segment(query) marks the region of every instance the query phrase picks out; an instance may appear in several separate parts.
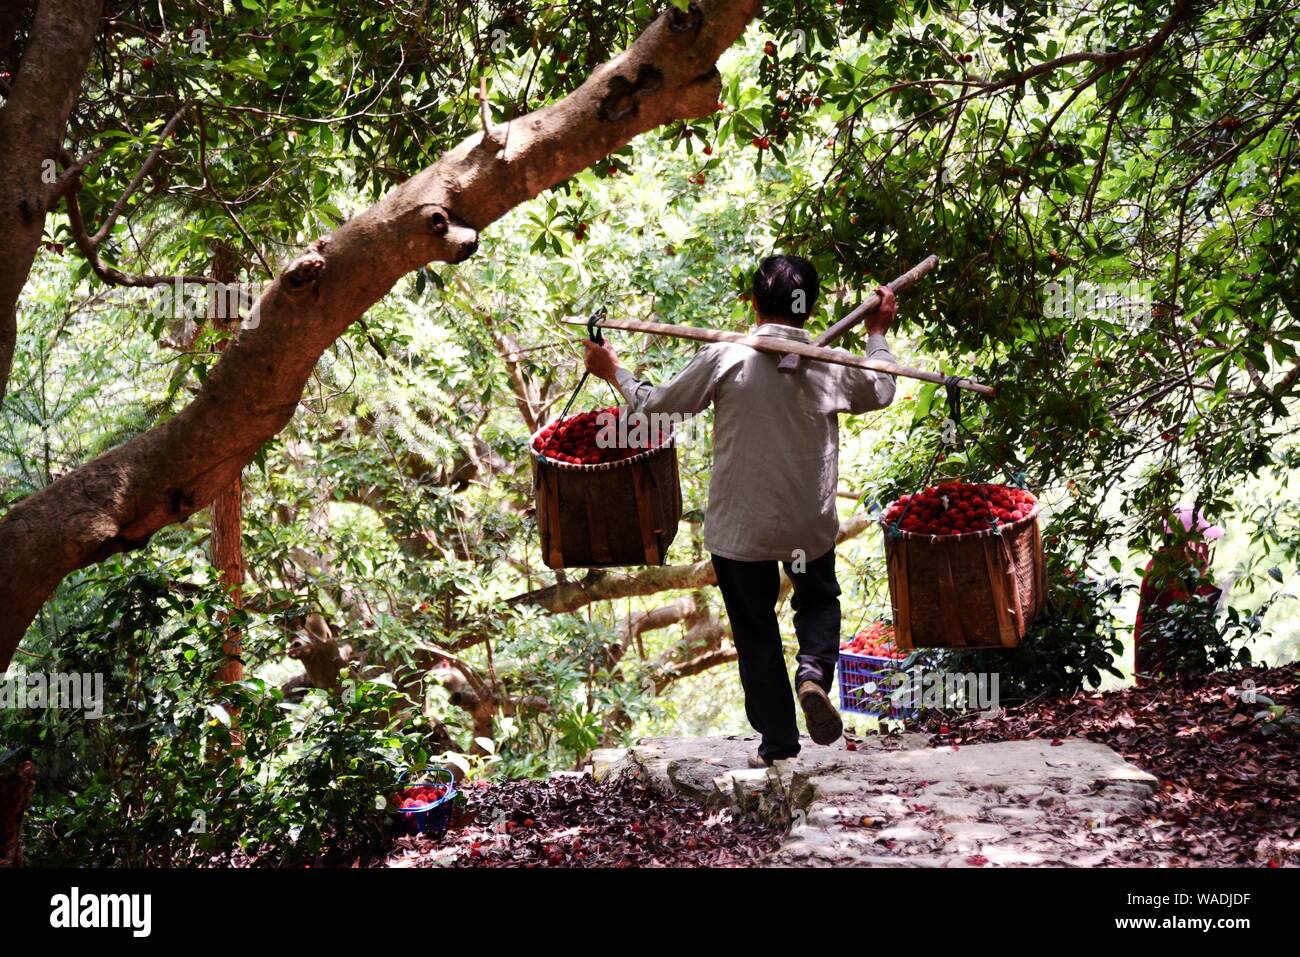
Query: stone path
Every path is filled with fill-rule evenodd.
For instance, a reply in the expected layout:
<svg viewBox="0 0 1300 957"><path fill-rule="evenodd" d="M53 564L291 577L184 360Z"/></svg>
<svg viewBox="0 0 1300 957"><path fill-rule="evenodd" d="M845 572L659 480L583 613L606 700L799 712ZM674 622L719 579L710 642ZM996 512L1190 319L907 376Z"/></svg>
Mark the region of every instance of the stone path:
<svg viewBox="0 0 1300 957"><path fill-rule="evenodd" d="M756 814L790 831L771 863L778 866L1093 866L1134 862L1135 852L1149 847L1139 821L1158 781L1102 744L1076 738L1061 741L1031 740L931 749L922 735L907 734L895 737L871 737L849 752L842 741L832 747L818 747L805 739L800 756L760 771L746 768L746 757L757 746L753 737L651 738L631 748L601 750L592 757L595 776L634 771L661 793L679 793L733 813ZM1153 866L1162 863L1161 851L1138 855Z"/></svg>

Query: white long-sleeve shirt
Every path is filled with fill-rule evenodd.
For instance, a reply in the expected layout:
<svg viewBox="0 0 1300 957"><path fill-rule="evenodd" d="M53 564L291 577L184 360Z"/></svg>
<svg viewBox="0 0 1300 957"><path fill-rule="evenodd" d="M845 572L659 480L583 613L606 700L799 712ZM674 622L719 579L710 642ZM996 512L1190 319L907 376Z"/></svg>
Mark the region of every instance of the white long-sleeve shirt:
<svg viewBox="0 0 1300 957"><path fill-rule="evenodd" d="M835 500L838 478L838 414L879 410L892 403L896 384L892 375L806 359L795 374L781 374L776 368L781 357L731 342L706 345L677 377L659 386L639 379L622 367L617 372L618 387L634 412L694 414L715 405L713 464L704 529L704 544L711 553L740 561L816 559L834 547L838 526ZM810 343L806 330L775 323L759 325L754 334ZM894 360L884 336L869 336L867 357Z"/></svg>

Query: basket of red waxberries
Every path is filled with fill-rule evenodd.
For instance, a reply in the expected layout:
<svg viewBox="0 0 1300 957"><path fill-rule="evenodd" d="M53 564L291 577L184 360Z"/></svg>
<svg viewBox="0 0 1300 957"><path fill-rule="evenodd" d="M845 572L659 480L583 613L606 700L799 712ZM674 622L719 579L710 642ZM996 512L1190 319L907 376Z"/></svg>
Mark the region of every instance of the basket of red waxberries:
<svg viewBox="0 0 1300 957"><path fill-rule="evenodd" d="M899 670L904 654L898 651L894 643L892 625L877 620L840 645L837 675L840 694L840 711L878 717L901 719L915 716L915 707L898 705L890 695L901 684Z"/></svg>
<svg viewBox="0 0 1300 957"><path fill-rule="evenodd" d="M421 834L436 838L444 835L450 825L454 806L453 802L458 793L453 773L445 767L432 767L426 780L402 787L391 799L398 812L396 831L403 834Z"/></svg>
<svg viewBox="0 0 1300 957"><path fill-rule="evenodd" d="M629 412L625 406L614 406L557 418L530 437L537 518L544 562L551 568L596 567L663 564L679 523L682 505L674 435L670 422L651 415Z"/></svg>
<svg viewBox="0 0 1300 957"><path fill-rule="evenodd" d="M880 520L884 530L896 645L903 651L918 647L1008 648L1017 646L1046 600L1046 580L1037 498L1028 490L1011 485L947 482L898 499L886 508Z"/></svg>

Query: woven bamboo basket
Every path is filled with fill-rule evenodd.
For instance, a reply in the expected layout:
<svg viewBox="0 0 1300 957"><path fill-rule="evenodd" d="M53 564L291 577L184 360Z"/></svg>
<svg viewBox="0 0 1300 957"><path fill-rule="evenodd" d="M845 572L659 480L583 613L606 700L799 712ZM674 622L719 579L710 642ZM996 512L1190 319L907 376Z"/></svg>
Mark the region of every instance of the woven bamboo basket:
<svg viewBox="0 0 1300 957"><path fill-rule="evenodd" d="M1016 648L1046 601L1046 576L1042 542L1038 521L1038 505L1030 514L1015 522L1002 525L998 534L992 530L935 536L900 530L895 537L885 524L886 554L897 647L906 651L917 647Z"/></svg>
<svg viewBox="0 0 1300 957"><path fill-rule="evenodd" d="M562 462L539 454L533 446L541 430L528 440L533 462L536 513L544 561L551 569L665 564L668 548L675 537L682 512L682 501L675 443L671 438L661 445L617 462L583 465Z"/></svg>

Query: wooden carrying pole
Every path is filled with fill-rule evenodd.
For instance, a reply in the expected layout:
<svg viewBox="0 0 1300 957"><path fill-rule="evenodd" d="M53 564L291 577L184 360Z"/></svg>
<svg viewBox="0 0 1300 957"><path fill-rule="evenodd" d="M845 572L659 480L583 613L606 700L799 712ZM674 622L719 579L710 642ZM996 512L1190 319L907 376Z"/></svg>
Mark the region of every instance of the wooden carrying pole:
<svg viewBox="0 0 1300 957"><path fill-rule="evenodd" d="M864 302L813 340L813 344L819 346L828 346L841 335L861 322L881 304L881 297L874 292ZM938 264L938 256L930 255L911 269L888 283L888 287L896 293L912 285L929 272ZM801 359L800 355L790 354L782 358L778 365L778 371L789 374L798 370Z"/></svg>
<svg viewBox="0 0 1300 957"><path fill-rule="evenodd" d="M620 320L604 318L595 323L597 328L615 329L710 342L726 342L745 345L760 351L781 355L794 355L851 367L882 372L939 384L946 384L948 380L943 374L908 367L882 360L870 359L842 351L800 342L765 336L633 320ZM995 396L995 388L960 377L956 382L957 387L985 396ZM588 320L578 317L565 317L560 321L571 325L588 326Z"/></svg>

